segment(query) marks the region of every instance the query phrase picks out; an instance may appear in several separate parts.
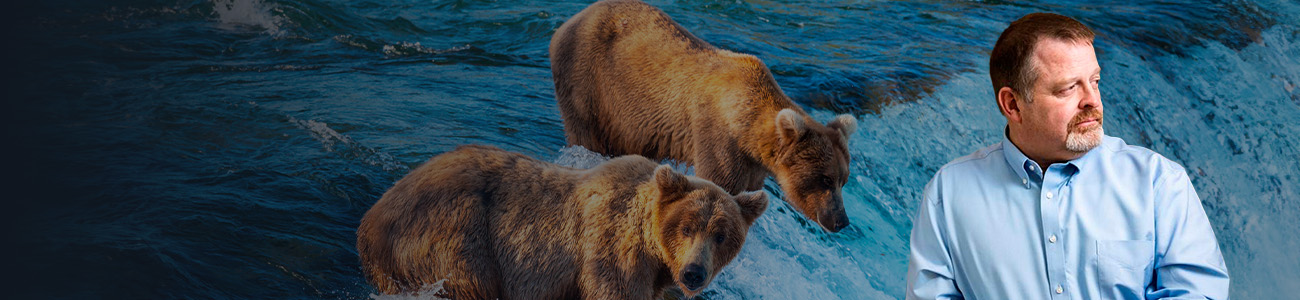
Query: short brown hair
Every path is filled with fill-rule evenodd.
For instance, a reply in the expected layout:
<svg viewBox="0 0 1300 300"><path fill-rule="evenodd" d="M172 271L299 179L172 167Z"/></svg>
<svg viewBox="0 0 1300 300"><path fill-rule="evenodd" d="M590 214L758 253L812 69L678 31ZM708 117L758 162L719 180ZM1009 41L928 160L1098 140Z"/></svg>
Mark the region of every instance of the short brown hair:
<svg viewBox="0 0 1300 300"><path fill-rule="evenodd" d="M1036 69L1031 63L1032 55L1035 45L1041 40L1046 37L1070 41L1085 41L1091 45L1095 35L1093 31L1079 21L1063 15L1048 13L1031 13L1013 22L1001 33L990 55L989 70L995 96L1002 87L1010 87L1020 96L1031 102L1030 91L1038 76Z"/></svg>

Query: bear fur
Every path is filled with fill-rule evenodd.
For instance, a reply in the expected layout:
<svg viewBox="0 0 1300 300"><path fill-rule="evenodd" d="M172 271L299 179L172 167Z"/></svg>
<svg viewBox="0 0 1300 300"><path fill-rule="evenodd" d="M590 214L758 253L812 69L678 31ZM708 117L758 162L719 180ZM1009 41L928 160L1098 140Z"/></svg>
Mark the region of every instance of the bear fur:
<svg viewBox="0 0 1300 300"><path fill-rule="evenodd" d="M568 168L488 146L465 146L435 157L401 179L364 215L358 230L357 248L368 280L382 293L419 292L422 287L445 279L440 296L456 299L659 299L665 289L675 284L689 297L697 295L728 262L738 253L754 220L766 209L767 200L764 192L747 192L734 197L712 183L680 173L637 155L618 157L587 170Z"/></svg>
<svg viewBox="0 0 1300 300"><path fill-rule="evenodd" d="M694 36L657 8L636 0L617 0L597 2L570 18L553 35L549 50L558 105L563 119L568 143L611 155L638 154L655 160L668 158L694 165L698 177L714 182L731 193L761 189L765 178L774 175L788 200L807 217L833 233L849 224L840 193L849 175L848 139L858 127L853 116L839 115L825 125L819 124L784 94L763 62L754 56L718 49Z"/></svg>

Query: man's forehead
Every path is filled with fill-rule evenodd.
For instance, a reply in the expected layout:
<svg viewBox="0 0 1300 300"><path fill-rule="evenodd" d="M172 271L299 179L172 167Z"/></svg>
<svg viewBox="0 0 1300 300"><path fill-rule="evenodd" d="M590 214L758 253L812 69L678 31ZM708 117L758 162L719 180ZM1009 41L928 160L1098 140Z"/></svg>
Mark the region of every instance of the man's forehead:
<svg viewBox="0 0 1300 300"><path fill-rule="evenodd" d="M1039 41L1034 48L1033 56L1040 78L1049 80L1056 79L1065 79L1080 76L1089 76L1100 72L1092 42L1086 41L1072 41L1048 38Z"/></svg>

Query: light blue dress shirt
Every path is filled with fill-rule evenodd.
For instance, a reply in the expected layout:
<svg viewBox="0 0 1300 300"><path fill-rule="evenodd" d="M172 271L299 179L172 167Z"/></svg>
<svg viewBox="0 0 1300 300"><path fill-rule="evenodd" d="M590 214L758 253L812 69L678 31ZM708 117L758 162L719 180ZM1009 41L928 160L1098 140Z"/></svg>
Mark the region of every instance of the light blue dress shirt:
<svg viewBox="0 0 1300 300"><path fill-rule="evenodd" d="M1229 276L1213 230L1184 167L1148 149L1126 144L1122 139L1106 136L1102 144L1076 160L1048 165L1046 173L1008 140L954 160L940 169L926 187L911 234L907 299L1228 299Z"/></svg>

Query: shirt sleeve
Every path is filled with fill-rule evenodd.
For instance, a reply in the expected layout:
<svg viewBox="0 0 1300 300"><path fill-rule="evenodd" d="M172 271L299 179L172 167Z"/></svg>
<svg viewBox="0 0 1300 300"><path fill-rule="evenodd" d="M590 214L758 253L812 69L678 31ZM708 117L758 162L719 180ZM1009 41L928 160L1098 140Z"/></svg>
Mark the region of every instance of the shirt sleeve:
<svg viewBox="0 0 1300 300"><path fill-rule="evenodd" d="M941 231L943 227L941 223L945 220L942 207L939 207L941 196L939 192L939 174L934 177L924 191L924 195L913 223L910 240L909 270L907 276L907 290L906 299L964 299L957 287L954 279L950 257L943 235Z"/></svg>
<svg viewBox="0 0 1300 300"><path fill-rule="evenodd" d="M1157 257L1154 268L1155 276L1154 283L1148 287L1147 299L1228 299L1229 275L1213 228L1188 176L1181 166L1173 163L1157 183L1155 195L1159 204L1156 214L1156 249Z"/></svg>

